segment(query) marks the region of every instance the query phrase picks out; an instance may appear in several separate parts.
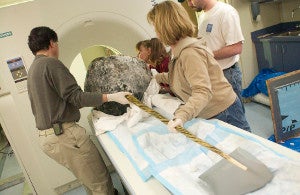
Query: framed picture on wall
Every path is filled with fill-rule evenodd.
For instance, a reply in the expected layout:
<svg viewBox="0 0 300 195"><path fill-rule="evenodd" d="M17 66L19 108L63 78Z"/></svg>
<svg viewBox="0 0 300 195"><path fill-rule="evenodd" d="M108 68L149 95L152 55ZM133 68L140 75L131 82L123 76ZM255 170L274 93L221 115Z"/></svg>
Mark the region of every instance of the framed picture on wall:
<svg viewBox="0 0 300 195"><path fill-rule="evenodd" d="M280 76L267 80L267 85L269 94L271 110L274 129L274 134L277 142L281 142L290 139L288 138L296 137L300 135L300 78L300 70L297 70L284 75Z"/></svg>

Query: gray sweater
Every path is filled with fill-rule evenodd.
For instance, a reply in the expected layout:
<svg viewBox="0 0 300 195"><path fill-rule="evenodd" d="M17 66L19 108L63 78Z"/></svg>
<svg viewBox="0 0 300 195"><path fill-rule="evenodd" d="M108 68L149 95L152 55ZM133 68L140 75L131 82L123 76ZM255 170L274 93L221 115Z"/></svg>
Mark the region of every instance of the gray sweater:
<svg viewBox="0 0 300 195"><path fill-rule="evenodd" d="M36 127L40 130L48 129L52 127L52 124L60 122L75 122L79 121L80 117L79 109L83 107L98 106L102 104L102 93L95 93L83 92L73 76L60 60L42 55L35 56L35 58L28 72L28 92L32 110L36 123Z"/></svg>

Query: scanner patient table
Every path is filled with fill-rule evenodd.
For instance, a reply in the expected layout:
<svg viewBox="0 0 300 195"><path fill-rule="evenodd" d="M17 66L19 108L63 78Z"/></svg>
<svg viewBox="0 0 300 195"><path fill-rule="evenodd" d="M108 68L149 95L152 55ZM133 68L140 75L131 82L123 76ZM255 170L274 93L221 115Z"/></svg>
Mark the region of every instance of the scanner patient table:
<svg viewBox="0 0 300 195"><path fill-rule="evenodd" d="M119 144L114 140L111 132L100 134L96 133L97 139L119 175L128 192L131 194L156 195L159 194L173 194L166 187L171 187L167 185L163 185L166 183L158 181L157 177L151 177L148 179L142 178L135 165L129 157L128 154L121 149ZM285 158L296 162L297 166L295 167L300 167L300 155L299 153L263 138L240 129L224 122L214 119L212 121L222 127L230 129L234 133L250 140L254 140L258 142L268 149L273 151L277 154ZM300 183L299 186L292 186L299 192L300 190ZM91 122L92 125L96 131L94 122ZM162 111L158 107L157 111ZM296 181L300 180L298 177ZM152 116L147 118L153 118ZM297 183L292 185L298 185Z"/></svg>

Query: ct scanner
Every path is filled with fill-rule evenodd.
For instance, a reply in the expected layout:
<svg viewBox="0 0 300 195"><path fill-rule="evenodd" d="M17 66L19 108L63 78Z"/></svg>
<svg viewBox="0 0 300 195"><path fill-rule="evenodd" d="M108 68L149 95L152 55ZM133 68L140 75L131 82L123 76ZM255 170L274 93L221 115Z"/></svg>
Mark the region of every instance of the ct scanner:
<svg viewBox="0 0 300 195"><path fill-rule="evenodd" d="M27 43L27 36L32 28L43 25L53 28L57 33L59 38L60 54L60 59L68 68L77 54L83 49L95 45L107 45L112 47L126 55L136 55L135 45L138 41L156 36L153 29L148 23L146 19L146 15L156 1L150 0L145 1L137 0L128 0L124 1L116 0L54 0L50 1L46 0L36 0L0 9L0 34L10 36L1 36L0 41L0 60L1 64L0 69L0 122L11 145L15 153L16 157L31 188L34 194L54 194L63 192L64 186L75 180L75 177L68 171L44 155L38 146L38 138L36 134L36 130L26 89L26 81L16 83L6 61L17 57L21 57L26 69L28 69L34 57L28 48ZM86 118L82 118L80 124L90 130Z"/></svg>
<svg viewBox="0 0 300 195"><path fill-rule="evenodd" d="M0 9L0 108L0 122L13 149L26 179L34 194L61 194L76 185L75 178L70 172L46 156L40 149L38 145L38 137L26 89L26 79L21 82L16 82L6 60L21 58L27 70L34 58L27 45L27 36L32 28L43 25L53 28L58 33L60 50L60 59L66 66L70 67L76 55L86 48L95 45L108 45L126 55L136 55L135 45L138 41L156 36L152 28L146 20L146 15L156 1L152 0L50 0L37 0ZM147 182L143 182L136 173L126 158L104 133L99 140L116 168L126 186L132 194L170 194L156 179L151 179ZM274 144L269 147L273 147L293 158L299 158L299 154ZM83 115L79 124L88 130L91 129L87 120Z"/></svg>

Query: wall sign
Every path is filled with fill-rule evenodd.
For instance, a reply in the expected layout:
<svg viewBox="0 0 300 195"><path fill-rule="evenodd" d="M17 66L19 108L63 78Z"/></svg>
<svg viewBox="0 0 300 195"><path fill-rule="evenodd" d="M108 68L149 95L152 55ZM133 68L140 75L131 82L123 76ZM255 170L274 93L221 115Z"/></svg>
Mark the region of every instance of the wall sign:
<svg viewBox="0 0 300 195"><path fill-rule="evenodd" d="M23 61L21 57L15 57L17 58L10 59L6 61L13 78L15 83L16 83L17 87L18 88L20 92L26 90L27 90L27 71Z"/></svg>
<svg viewBox="0 0 300 195"><path fill-rule="evenodd" d="M13 35L12 31L7 31L9 32L0 33L0 38L4 38L10 36L11 36Z"/></svg>
<svg viewBox="0 0 300 195"><path fill-rule="evenodd" d="M300 135L300 97L299 99L300 93L300 70L297 70L278 77L267 80L267 85L269 93L270 101L274 130L275 137L277 142L285 141L290 138L295 137Z"/></svg>

